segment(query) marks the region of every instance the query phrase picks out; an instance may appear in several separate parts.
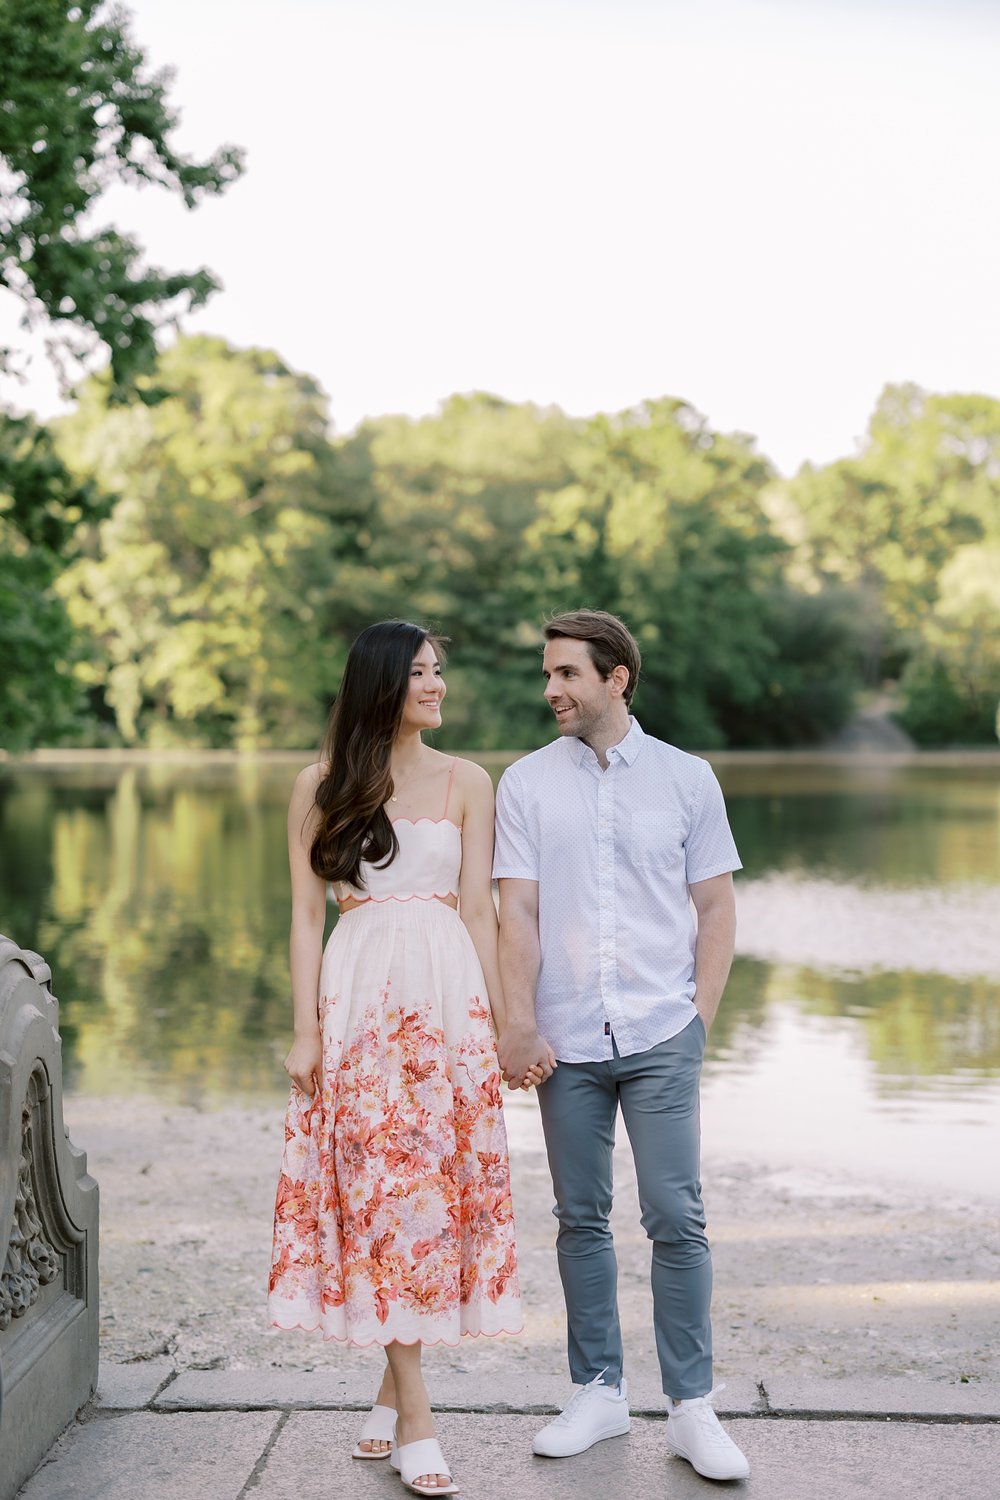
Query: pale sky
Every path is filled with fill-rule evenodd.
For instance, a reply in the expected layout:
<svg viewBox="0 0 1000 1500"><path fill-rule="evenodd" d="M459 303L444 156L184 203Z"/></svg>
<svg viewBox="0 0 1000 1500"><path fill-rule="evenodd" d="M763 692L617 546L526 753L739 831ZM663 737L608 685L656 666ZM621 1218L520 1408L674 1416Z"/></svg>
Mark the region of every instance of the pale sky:
<svg viewBox="0 0 1000 1500"><path fill-rule="evenodd" d="M931 390L1000 393L1000 5L969 0L364 0L130 0L135 36L155 66L174 66L183 147L203 153L228 140L248 148L246 179L190 216L160 191L115 192L101 214L136 233L154 260L173 269L208 264L226 288L185 327L273 348L328 391L335 431L345 432L366 415L430 412L452 392L477 389L587 415L667 394L688 399L718 428L749 432L783 472L853 453L884 383L911 380ZM5 386L5 399L47 415L56 409L55 382L39 352L28 387ZM9 302L0 304L0 342L24 343Z"/></svg>

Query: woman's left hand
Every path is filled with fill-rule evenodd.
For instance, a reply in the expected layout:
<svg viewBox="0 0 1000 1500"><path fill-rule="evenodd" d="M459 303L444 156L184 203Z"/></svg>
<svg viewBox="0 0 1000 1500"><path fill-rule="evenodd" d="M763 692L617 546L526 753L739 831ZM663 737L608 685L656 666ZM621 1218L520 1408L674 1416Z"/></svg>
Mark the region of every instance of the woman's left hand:
<svg viewBox="0 0 1000 1500"><path fill-rule="evenodd" d="M522 1082L519 1086L521 1090L528 1091L533 1087L539 1086L544 1080L546 1076L545 1071L540 1064L535 1064L529 1069Z"/></svg>

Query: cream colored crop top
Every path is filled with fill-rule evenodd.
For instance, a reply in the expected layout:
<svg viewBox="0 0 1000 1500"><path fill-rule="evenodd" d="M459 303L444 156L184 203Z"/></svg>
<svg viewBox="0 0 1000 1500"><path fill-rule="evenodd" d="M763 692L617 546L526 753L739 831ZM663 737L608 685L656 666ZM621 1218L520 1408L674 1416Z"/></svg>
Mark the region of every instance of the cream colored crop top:
<svg viewBox="0 0 1000 1500"><path fill-rule="evenodd" d="M381 869L362 861L363 889L345 882L338 882L331 888L338 902L352 897L357 902L419 899L428 900L437 897L458 896L462 854L462 830L446 816L454 778L455 763L453 762L442 816L437 819L426 817L415 820L404 818L390 819L399 844L399 852L387 867Z"/></svg>

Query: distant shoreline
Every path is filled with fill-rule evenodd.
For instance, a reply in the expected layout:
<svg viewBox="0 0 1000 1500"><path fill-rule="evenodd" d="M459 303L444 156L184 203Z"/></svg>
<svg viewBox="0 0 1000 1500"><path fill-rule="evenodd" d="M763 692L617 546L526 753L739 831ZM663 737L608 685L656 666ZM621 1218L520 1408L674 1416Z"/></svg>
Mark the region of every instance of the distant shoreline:
<svg viewBox="0 0 1000 1500"><path fill-rule="evenodd" d="M54 747L13 754L0 749L0 767L43 769L140 765L267 766L306 765L319 754L318 749L240 751L229 749L168 748L160 749L115 748L93 749ZM884 751L861 749L741 749L697 750L690 752L718 765L762 765L766 764L895 767L1000 767L1000 744L995 748L915 749ZM485 766L506 765L530 752L523 750L483 751L463 749L457 752Z"/></svg>

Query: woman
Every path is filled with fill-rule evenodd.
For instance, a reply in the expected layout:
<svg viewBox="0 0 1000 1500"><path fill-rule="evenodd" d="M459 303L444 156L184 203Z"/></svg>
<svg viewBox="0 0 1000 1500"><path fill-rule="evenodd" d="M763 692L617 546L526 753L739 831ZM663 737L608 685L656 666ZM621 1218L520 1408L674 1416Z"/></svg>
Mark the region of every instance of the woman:
<svg viewBox="0 0 1000 1500"><path fill-rule="evenodd" d="M284 1065L293 1082L276 1208L269 1313L279 1327L319 1328L329 1338L383 1346L387 1363L375 1404L364 1423L354 1457L390 1459L409 1488L422 1496L456 1492L436 1438L420 1364L423 1343L457 1343L461 1334L517 1332L522 1328L500 1079L490 1018L502 1025L495 908L492 897L493 791L483 769L425 746L421 735L441 724L441 643L413 624L392 620L366 628L352 645L320 762L299 775L291 798L288 827L292 886L291 965L295 1038ZM327 883L331 883L342 915L322 952Z"/></svg>

